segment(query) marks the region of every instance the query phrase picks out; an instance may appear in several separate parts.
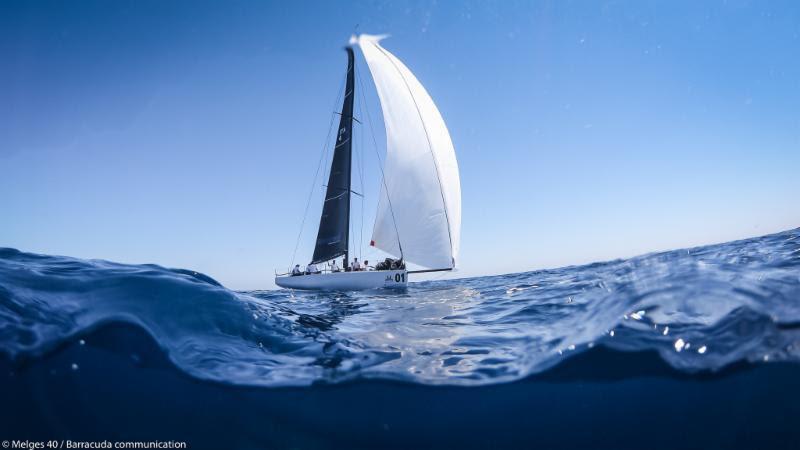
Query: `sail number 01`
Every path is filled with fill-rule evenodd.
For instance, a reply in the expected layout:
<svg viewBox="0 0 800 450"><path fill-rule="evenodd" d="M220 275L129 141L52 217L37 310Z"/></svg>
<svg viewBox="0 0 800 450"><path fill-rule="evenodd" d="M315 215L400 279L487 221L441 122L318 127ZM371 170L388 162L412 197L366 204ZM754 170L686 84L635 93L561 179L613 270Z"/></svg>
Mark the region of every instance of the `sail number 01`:
<svg viewBox="0 0 800 450"><path fill-rule="evenodd" d="M399 283L400 282L405 282L405 273L396 273L393 278L394 281ZM387 274L386 281L392 281L392 276Z"/></svg>

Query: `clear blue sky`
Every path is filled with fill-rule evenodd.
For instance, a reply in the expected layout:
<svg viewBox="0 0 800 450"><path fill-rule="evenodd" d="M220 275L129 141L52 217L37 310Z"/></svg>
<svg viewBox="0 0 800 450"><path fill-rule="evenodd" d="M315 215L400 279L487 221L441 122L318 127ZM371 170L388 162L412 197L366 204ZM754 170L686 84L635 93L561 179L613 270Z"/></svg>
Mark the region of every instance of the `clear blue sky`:
<svg viewBox="0 0 800 450"><path fill-rule="evenodd" d="M131 1L69 2L3 1L0 10L0 245L36 252L188 268L201 271L236 289L271 288L273 270L288 266L347 60L341 48L353 31L392 34L383 44L413 70L437 103L450 129L461 169L463 200L462 276L510 272L581 263L759 235L800 226L800 3L791 1L583 2L191 2ZM368 130L361 138L365 170L364 242L368 242L379 174ZM317 186L298 255L300 263L309 258L323 191ZM365 78L365 94L383 152L382 121L370 78ZM356 208L353 222L360 228L360 210Z"/></svg>

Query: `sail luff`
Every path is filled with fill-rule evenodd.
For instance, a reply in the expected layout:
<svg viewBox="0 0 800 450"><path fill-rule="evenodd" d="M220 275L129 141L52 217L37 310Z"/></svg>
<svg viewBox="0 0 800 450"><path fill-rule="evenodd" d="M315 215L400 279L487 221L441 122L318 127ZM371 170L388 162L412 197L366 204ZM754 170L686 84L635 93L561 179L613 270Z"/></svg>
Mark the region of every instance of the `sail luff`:
<svg viewBox="0 0 800 450"><path fill-rule="evenodd" d="M348 68L345 86L345 93L330 172L312 262L317 263L329 260L348 253L350 212L352 157L352 130L354 97L355 93L354 70L354 54L352 48L347 47L348 61Z"/></svg>

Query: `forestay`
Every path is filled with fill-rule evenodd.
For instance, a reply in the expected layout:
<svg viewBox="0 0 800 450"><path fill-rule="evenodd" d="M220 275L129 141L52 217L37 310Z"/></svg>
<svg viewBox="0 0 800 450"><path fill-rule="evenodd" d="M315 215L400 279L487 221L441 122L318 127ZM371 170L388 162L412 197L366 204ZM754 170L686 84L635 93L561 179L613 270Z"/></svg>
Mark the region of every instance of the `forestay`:
<svg viewBox="0 0 800 450"><path fill-rule="evenodd" d="M371 244L397 257L402 255L407 261L430 268L454 268L459 249L461 218L461 197L458 167L452 142L443 118L426 90L402 62L379 45L380 36L361 35L356 39L366 59L380 99L386 130L387 148L381 192Z"/></svg>

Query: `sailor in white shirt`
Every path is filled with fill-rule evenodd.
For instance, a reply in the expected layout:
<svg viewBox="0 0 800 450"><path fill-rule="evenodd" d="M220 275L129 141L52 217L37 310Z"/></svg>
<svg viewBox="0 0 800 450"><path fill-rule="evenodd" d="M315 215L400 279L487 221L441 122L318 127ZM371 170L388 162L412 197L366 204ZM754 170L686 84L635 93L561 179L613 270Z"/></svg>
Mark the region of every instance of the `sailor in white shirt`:
<svg viewBox="0 0 800 450"><path fill-rule="evenodd" d="M362 267L357 258L354 258L354 260L352 270L354 271L358 271L362 270Z"/></svg>
<svg viewBox="0 0 800 450"><path fill-rule="evenodd" d="M307 274L311 274L320 273L316 265L317 264L311 263L306 267L306 272Z"/></svg>
<svg viewBox="0 0 800 450"><path fill-rule="evenodd" d="M339 272L340 270L335 259L334 259L330 267L332 272Z"/></svg>
<svg viewBox="0 0 800 450"><path fill-rule="evenodd" d="M291 273L293 275L301 275L302 273L302 271L300 269L300 268L299 264L296 264L292 270Z"/></svg>

